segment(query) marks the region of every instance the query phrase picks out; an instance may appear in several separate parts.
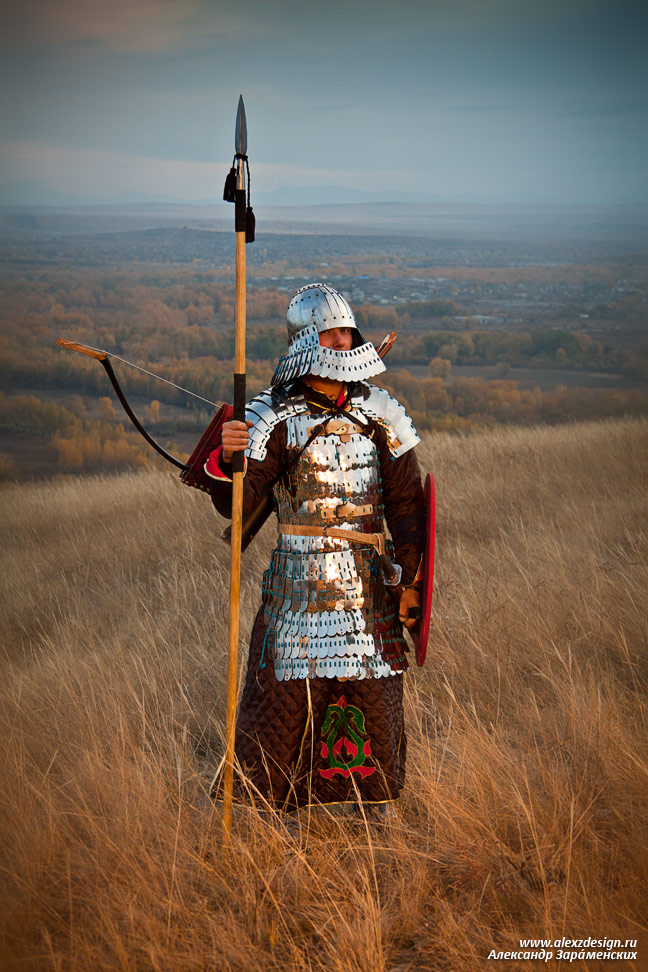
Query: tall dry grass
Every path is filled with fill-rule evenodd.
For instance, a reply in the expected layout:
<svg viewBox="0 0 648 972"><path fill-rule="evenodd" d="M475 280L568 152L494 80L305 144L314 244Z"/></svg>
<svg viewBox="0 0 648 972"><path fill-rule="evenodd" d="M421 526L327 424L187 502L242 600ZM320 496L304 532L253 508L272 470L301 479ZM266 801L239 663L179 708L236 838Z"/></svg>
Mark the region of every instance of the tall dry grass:
<svg viewBox="0 0 648 972"><path fill-rule="evenodd" d="M397 823L381 827L313 813L298 837L240 811L230 846L222 847L218 814L205 795L221 753L226 645L228 551L208 499L164 472L69 480L2 491L4 669L0 691L2 720L3 968L14 970L250 970L352 972L487 969L489 951L516 949L521 938L639 938L637 969L648 967L648 940L644 935L647 893L646 599L648 425L641 421L616 421L547 429L503 429L470 439L429 436L418 450L422 465L436 473L439 503L437 596L427 666L407 675L408 777ZM244 557L243 638L249 634L272 537L268 528ZM508 961L507 969L530 968L526 961ZM570 967L596 969L597 962L575 962Z"/></svg>

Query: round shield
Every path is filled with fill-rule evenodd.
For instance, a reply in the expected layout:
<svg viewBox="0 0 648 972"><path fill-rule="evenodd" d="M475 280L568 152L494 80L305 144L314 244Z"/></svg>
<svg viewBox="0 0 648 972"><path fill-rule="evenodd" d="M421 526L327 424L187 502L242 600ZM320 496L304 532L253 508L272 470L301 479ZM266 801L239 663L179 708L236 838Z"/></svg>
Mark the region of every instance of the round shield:
<svg viewBox="0 0 648 972"><path fill-rule="evenodd" d="M418 666L422 666L425 661L429 634L433 588L435 543L436 506L435 480L432 474L428 473L425 480L424 489L426 512L426 544L423 556L422 570L423 574L423 583L421 601L421 619L414 632L414 637L416 660Z"/></svg>

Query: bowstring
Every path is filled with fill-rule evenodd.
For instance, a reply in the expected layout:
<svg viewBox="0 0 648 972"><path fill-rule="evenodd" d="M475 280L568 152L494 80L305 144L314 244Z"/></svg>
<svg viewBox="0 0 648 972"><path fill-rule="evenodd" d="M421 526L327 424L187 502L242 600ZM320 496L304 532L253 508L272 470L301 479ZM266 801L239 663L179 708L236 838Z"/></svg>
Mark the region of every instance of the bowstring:
<svg viewBox="0 0 648 972"><path fill-rule="evenodd" d="M100 352L118 360L153 378L166 383L179 390L218 409L220 405L199 395L172 381L154 373L112 352L90 346L83 345L91 350Z"/></svg>

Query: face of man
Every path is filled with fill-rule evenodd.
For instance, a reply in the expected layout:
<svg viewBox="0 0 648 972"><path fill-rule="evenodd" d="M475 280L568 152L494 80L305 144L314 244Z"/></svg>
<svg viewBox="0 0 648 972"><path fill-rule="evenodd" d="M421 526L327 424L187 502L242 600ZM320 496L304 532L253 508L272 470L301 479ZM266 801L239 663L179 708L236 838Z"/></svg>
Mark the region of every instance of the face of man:
<svg viewBox="0 0 648 972"><path fill-rule="evenodd" d="M328 329L319 333L319 339L320 345L338 351L351 350L353 342L353 333L354 329L349 327L343 327Z"/></svg>

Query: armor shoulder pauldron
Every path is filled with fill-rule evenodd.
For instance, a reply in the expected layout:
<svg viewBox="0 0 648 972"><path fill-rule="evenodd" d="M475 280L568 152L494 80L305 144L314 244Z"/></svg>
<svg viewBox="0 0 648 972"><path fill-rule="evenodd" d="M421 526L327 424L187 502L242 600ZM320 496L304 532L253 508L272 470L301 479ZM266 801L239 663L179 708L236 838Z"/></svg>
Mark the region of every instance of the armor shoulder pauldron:
<svg viewBox="0 0 648 972"><path fill-rule="evenodd" d="M411 419L401 404L385 390L379 387L361 383L360 387L351 400L352 405L351 414L359 418L364 417L374 421L385 429L389 450L393 458L397 458L406 453L421 441L415 429Z"/></svg>
<svg viewBox="0 0 648 972"><path fill-rule="evenodd" d="M245 416L247 420L251 420L254 424L249 433L249 444L245 454L248 458L261 461L265 459L267 452L267 443L274 428L290 416L300 414L309 410L302 394L298 393L292 394L283 388L264 390L247 404Z"/></svg>

